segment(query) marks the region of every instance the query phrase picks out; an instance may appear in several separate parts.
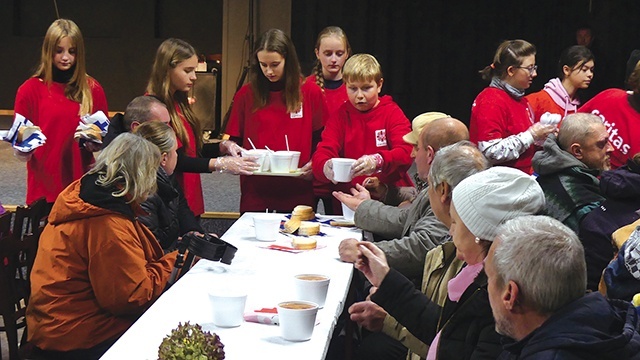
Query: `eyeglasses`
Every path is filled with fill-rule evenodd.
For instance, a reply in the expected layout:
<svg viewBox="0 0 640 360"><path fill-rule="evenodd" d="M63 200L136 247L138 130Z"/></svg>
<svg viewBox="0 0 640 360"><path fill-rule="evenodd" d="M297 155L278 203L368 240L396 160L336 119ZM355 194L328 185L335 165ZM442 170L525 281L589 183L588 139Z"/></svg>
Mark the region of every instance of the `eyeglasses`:
<svg viewBox="0 0 640 360"><path fill-rule="evenodd" d="M525 69L531 74L537 71L538 67L537 65L533 65L526 67L518 66L518 68Z"/></svg>

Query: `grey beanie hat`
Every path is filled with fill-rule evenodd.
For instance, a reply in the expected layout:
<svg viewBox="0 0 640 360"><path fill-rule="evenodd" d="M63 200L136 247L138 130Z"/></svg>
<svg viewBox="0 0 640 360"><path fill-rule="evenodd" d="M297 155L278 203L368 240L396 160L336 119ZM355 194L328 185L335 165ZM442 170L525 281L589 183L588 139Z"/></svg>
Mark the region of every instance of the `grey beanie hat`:
<svg viewBox="0 0 640 360"><path fill-rule="evenodd" d="M452 199L453 204L461 220L473 235L483 240L493 241L497 235L496 231L497 227L508 220L519 216L537 214L545 205L544 193L535 178L517 169L500 166L496 166L475 174L461 181L453 190Z"/></svg>

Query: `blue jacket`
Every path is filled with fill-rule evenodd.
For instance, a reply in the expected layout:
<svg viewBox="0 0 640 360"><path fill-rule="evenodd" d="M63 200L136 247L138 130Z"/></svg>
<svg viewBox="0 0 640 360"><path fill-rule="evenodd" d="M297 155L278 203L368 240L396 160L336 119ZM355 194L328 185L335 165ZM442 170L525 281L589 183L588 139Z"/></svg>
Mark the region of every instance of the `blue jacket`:
<svg viewBox="0 0 640 360"><path fill-rule="evenodd" d="M525 360L544 359L566 360L581 359L606 360L640 359L640 324L637 311L630 303L618 300L608 300L599 293L590 293L566 305L553 315L540 327L520 341L504 345L504 350L499 360L521 359Z"/></svg>
<svg viewBox="0 0 640 360"><path fill-rule="evenodd" d="M640 207L640 168L630 160L626 166L612 171L603 172L600 181L600 189L606 200L586 216L580 224L579 237L584 247L587 266L587 288L596 292L604 269L613 258L614 252L611 235L615 231L621 227L632 223L640 218L638 211Z"/></svg>

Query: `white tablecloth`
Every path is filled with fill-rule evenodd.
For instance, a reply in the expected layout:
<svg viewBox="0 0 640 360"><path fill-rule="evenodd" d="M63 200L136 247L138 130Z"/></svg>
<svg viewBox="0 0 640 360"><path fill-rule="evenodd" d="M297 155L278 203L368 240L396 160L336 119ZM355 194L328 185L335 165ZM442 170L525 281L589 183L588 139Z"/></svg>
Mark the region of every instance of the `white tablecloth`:
<svg viewBox="0 0 640 360"><path fill-rule="evenodd" d="M158 348L163 338L181 322L199 323L205 330L217 333L221 339L227 359L324 359L336 321L343 309L353 271L352 265L339 261L337 249L340 241L349 237L361 239L361 230L353 228L337 228L322 224L321 231L327 236L317 236L319 249L295 253L264 249L271 244L290 245L290 239L281 234L275 242L263 242L256 240L251 213L245 213L221 238L239 248L231 265L202 260L157 300L109 350L101 359L157 359ZM301 273L321 273L331 277L326 303L318 312L317 323L311 340L303 342L288 342L281 337L278 326L244 322L237 328L219 328L212 323L212 306L207 293L218 288L245 289L248 295L245 311L275 307L278 302L295 299L293 288L293 275ZM285 219L281 213L272 216Z"/></svg>

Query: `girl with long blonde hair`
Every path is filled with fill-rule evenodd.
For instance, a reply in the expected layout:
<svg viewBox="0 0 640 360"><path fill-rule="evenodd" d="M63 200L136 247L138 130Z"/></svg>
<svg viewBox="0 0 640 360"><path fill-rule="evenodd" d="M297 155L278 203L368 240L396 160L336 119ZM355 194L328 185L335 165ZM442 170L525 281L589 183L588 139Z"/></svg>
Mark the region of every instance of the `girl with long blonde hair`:
<svg viewBox="0 0 640 360"><path fill-rule="evenodd" d="M204 158L199 156L203 143L201 126L189 102L189 93L193 88L197 78L195 72L198 62L196 51L190 44L181 39L169 38L162 43L157 50L150 77L147 87L147 93L156 97L166 105L170 115L170 124L176 134L178 141L178 160L176 170L176 176L183 189L189 206L197 217L204 212L204 203L200 173L216 171L248 175L258 168L253 158L239 158L242 149L233 141L223 141L220 145L220 152L232 155L231 157Z"/></svg>
<svg viewBox="0 0 640 360"><path fill-rule="evenodd" d="M27 161L27 193L26 202L30 203L41 197L46 197L47 202L54 202L59 193L74 180L78 179L88 170L93 161L93 152L100 149L99 145L87 141L81 148L72 140L81 117L100 110L108 115L107 102L104 91L100 84L86 73L84 40L79 28L72 20L58 19L52 23L46 32L42 46L40 63L32 77L23 83L17 91L14 108L15 113L23 116L41 129L47 140L45 144L28 154L15 154L21 159Z"/></svg>

